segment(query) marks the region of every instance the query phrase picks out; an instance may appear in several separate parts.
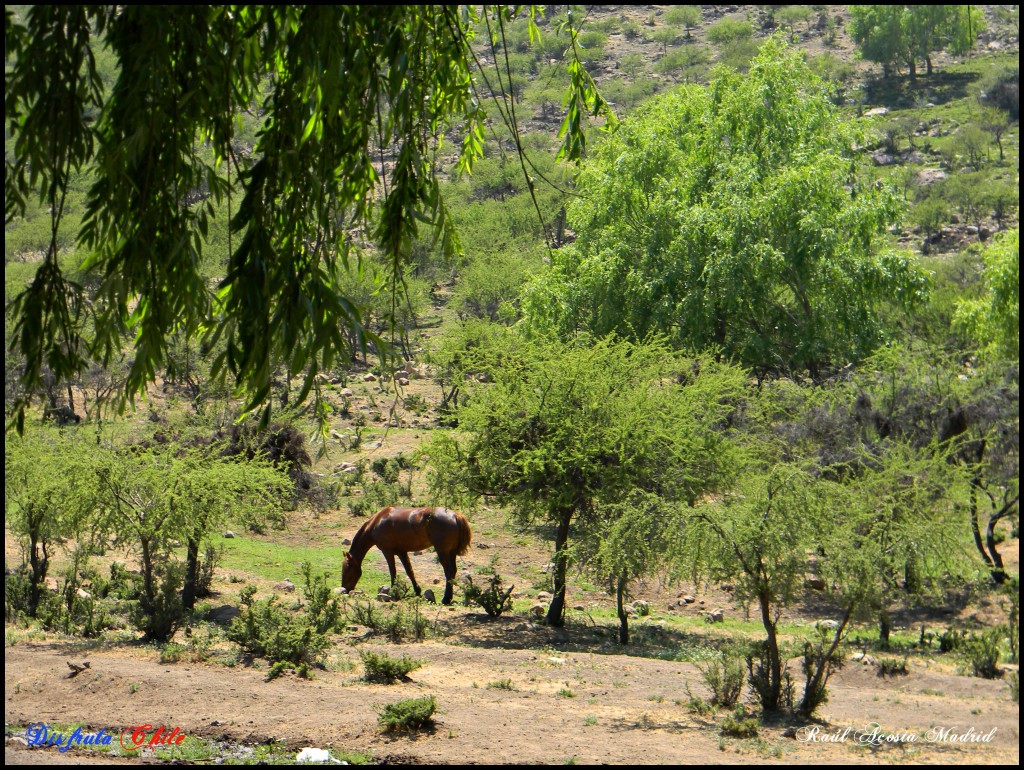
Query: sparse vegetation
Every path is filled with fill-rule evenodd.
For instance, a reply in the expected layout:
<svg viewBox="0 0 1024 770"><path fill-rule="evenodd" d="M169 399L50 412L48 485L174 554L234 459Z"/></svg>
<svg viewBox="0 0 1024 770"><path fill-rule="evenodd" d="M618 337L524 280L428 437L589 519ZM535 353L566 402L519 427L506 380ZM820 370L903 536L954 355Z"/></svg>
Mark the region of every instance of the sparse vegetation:
<svg viewBox="0 0 1024 770"><path fill-rule="evenodd" d="M410 112L417 147L387 141L405 103L383 99L383 111L329 112L351 95L298 71L306 49L338 53L320 39L348 9L205 9L9 6L7 122L5 524L10 546L4 587L10 709L17 720L47 695L19 668L56 644L67 651L70 684L88 693L111 684L109 660L131 655L134 669L110 689L139 709L174 702L185 730L251 677L251 733L310 739L309 717L298 714L284 736L263 705L316 701L323 691L347 705L418 670L421 640L433 665L411 685L423 692L436 675L478 700L517 707L479 733L521 762L558 761L576 748L523 751L518 705L554 714L591 744L565 762L627 762L609 736L626 727L674 753L712 748L807 761L814 743L780 742L736 703L774 711L846 721L846 684L870 688L880 714L909 713L897 679L924 671L938 683L913 696L958 714L1001 721L1018 700L1019 372L1018 10L1009 6L934 11L941 34L904 50L927 10L834 6L554 7L465 16L427 35L437 41L465 23L476 97L460 112L461 73L410 58L415 84L452 77L429 101L465 119L436 123ZM474 517L474 547L458 563L465 606L440 608L414 598L402 577L387 597L388 570L375 550L366 561L362 595L338 596L340 558L359 521L387 505L452 505ZM68 40L97 40L122 24L148 13L165 13L167 26L145 25L79 61L49 57L41 24L60 19ZM439 754L483 762L473 730L446 730L389 756L351 755L351 762L436 759ZM342 123L384 199L352 198L329 179ZM191 740L158 758L192 761L293 761L280 745L229 748ZM384 731L428 728L438 707L433 696L377 707ZM290 194L246 194L282 147L299 173ZM143 73L162 76L146 111L106 112ZM125 174L104 182L130 136L159 151L138 161L157 175ZM235 319L260 258L273 302ZM235 42L170 61L163 54L191 41L197 28L211 39L232 28ZM143 215L117 214L148 179L177 179L173 194L150 184ZM152 273L114 253L123 244L165 256ZM39 99L68 117L40 124L30 96L35 82L51 84ZM409 23L388 26L394 42L432 11L380 7ZM187 138L206 100L231 119ZM703 138L695 110L705 97L725 111ZM200 709L174 682L217 681ZM436 591L442 574L431 553L411 556ZM732 100L730 88L762 82L773 66L772 89ZM269 19L280 37L232 50ZM841 260L860 251L873 268L853 279ZM828 255L811 282L803 272L812 246ZM776 45L795 55L780 73L767 54ZM619 117L617 124L589 89L592 76ZM687 745L668 744L679 726L698 727ZM891 21L901 50L878 48ZM189 86L187 102L164 99L175 83ZM609 698L630 714L595 716ZM586 114L609 128L581 136ZM165 234L192 229L176 252ZM283 44L299 58L262 59ZM173 153L146 142L177 135ZM148 139L137 133L143 113L155 121ZM1004 678L1006 690L962 677ZM381 41L375 25L350 39ZM781 105L779 120L751 119ZM303 189L324 191L323 210ZM658 680L640 667L661 660Z"/></svg>

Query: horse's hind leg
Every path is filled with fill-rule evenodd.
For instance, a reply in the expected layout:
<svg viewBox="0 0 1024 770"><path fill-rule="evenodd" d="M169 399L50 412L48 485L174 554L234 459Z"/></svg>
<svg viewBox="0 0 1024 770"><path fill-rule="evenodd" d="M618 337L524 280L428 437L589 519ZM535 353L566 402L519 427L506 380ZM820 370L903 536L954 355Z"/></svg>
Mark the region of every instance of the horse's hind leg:
<svg viewBox="0 0 1024 770"><path fill-rule="evenodd" d="M403 552L398 552L397 554L402 563L405 570L411 582L415 595L420 597L421 590L415 578L410 560L407 553Z"/></svg>
<svg viewBox="0 0 1024 770"><path fill-rule="evenodd" d="M445 605L451 605L453 598L453 584L456 572L456 557L454 553L446 554L443 555L439 553L438 558L442 566L446 580L446 584L445 591L442 602Z"/></svg>

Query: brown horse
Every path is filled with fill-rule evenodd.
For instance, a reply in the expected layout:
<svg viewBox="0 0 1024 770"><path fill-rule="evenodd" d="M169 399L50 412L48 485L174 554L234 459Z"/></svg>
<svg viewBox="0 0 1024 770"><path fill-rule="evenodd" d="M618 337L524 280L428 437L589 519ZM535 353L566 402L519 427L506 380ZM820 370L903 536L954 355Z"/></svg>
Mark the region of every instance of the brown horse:
<svg viewBox="0 0 1024 770"><path fill-rule="evenodd" d="M408 557L408 553L434 547L445 574L446 584L443 602L446 606L452 602L453 582L456 571L456 557L465 553L470 543L472 533L467 519L461 514L442 507L407 508L390 506L381 510L362 525L352 540L350 551L345 553L342 574L342 587L347 591L353 591L361 576L361 564L366 554L375 544L384 555L387 562L393 588L396 577L395 555L400 559L418 597L421 592Z"/></svg>

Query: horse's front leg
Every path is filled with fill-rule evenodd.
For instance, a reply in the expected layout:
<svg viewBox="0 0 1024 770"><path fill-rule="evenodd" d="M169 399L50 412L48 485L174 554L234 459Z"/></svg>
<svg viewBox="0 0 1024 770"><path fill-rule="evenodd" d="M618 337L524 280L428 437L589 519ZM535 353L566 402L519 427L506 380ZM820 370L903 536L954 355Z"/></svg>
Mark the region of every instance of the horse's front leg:
<svg viewBox="0 0 1024 770"><path fill-rule="evenodd" d="M415 596L421 596L421 590L415 578L410 560L406 552L398 552L397 554L402 563L405 570L411 582Z"/></svg>
<svg viewBox="0 0 1024 770"><path fill-rule="evenodd" d="M396 580L396 567L394 558L395 554L393 551L381 549L385 557L389 570L391 583L391 587L393 588Z"/></svg>

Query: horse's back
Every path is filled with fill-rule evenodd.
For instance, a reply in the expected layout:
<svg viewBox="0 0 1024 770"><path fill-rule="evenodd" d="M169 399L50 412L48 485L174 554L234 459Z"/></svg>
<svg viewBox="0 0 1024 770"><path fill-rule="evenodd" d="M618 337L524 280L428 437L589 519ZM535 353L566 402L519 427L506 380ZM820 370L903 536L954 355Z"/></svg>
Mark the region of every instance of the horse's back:
<svg viewBox="0 0 1024 770"><path fill-rule="evenodd" d="M421 550L432 546L439 552L462 554L469 548L471 532L467 519L461 514L444 507L419 507L415 508L390 506L375 514L378 545L396 549Z"/></svg>

